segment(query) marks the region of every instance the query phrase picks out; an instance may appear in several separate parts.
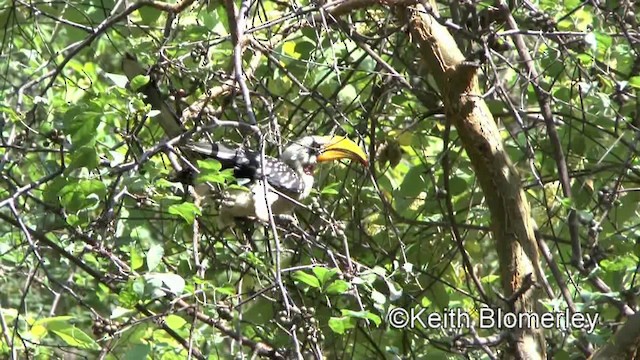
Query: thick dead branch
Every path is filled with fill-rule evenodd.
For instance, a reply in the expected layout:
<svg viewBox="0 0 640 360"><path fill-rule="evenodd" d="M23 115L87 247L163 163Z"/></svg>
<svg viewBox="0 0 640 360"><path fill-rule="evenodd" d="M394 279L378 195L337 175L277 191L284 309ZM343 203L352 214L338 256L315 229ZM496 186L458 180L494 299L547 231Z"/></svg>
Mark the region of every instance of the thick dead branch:
<svg viewBox="0 0 640 360"><path fill-rule="evenodd" d="M505 296L510 297L525 287L527 277L533 275L536 283L546 281L540 268L538 248L535 240L529 204L522 188L518 172L505 151L498 129L492 115L483 99L478 85L477 68L466 63L452 36L445 27L441 25L431 13L432 8L427 4L419 9L407 8L403 15L409 26L413 42L419 50L423 60L440 87L447 117L457 129L465 149L472 163L491 214L491 227L499 257L502 286ZM508 343L509 354L520 359L545 359L545 340L541 330L523 328L514 332ZM514 299L512 311L518 313L535 311L541 292L535 288L531 288Z"/></svg>

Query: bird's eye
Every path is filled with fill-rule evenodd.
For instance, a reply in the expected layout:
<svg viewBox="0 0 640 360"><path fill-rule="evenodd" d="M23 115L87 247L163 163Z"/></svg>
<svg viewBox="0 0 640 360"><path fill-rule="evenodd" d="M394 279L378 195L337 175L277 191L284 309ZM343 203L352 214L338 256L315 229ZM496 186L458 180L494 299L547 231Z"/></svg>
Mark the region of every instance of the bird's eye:
<svg viewBox="0 0 640 360"><path fill-rule="evenodd" d="M310 153L315 154L319 154L320 148L321 146L319 142L313 141L310 146Z"/></svg>

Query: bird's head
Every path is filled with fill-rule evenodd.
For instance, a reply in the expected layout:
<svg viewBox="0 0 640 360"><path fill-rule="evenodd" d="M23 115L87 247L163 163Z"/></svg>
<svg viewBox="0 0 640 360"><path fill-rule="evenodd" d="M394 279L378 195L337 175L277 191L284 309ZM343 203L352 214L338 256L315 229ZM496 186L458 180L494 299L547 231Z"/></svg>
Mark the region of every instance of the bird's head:
<svg viewBox="0 0 640 360"><path fill-rule="evenodd" d="M311 175L317 163L324 162L346 158L356 160L365 165L368 163L366 155L362 149L354 142L345 137L339 136L306 136L293 142L286 147L280 158L295 170L301 173Z"/></svg>

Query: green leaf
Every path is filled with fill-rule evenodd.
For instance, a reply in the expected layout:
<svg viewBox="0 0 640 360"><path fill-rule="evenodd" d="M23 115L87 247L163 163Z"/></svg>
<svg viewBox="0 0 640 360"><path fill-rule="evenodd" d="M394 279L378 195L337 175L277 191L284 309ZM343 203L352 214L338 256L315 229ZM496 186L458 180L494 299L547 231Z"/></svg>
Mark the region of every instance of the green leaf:
<svg viewBox="0 0 640 360"><path fill-rule="evenodd" d="M330 295L337 294L342 294L346 292L350 287L349 283L343 280L337 280L333 282L326 288L325 292Z"/></svg>
<svg viewBox="0 0 640 360"><path fill-rule="evenodd" d="M299 59L301 55L300 53L296 52L296 42L294 41L286 41L282 46L283 55L296 59Z"/></svg>
<svg viewBox="0 0 640 360"><path fill-rule="evenodd" d="M118 306L113 309L109 318L113 320L113 319L117 319L121 317L133 315L137 310Z"/></svg>
<svg viewBox="0 0 640 360"><path fill-rule="evenodd" d="M427 307L431 306L432 302L428 297L424 296L423 296L421 300L420 304L423 308L427 308Z"/></svg>
<svg viewBox="0 0 640 360"><path fill-rule="evenodd" d="M412 167L407 173L404 178L401 185L394 195L394 199L396 203L396 208L400 211L405 211L414 201L417 196L426 189L427 179L427 168L421 164Z"/></svg>
<svg viewBox="0 0 640 360"><path fill-rule="evenodd" d="M143 279L144 281L144 288L142 298L146 300L147 299L156 299L164 297L167 295L162 279L158 275L157 273L149 273L144 275Z"/></svg>
<svg viewBox="0 0 640 360"><path fill-rule="evenodd" d="M161 114L161 111L156 109L151 109L146 115L146 117L151 118L153 118Z"/></svg>
<svg viewBox="0 0 640 360"><path fill-rule="evenodd" d="M481 278L481 282L487 284L491 284L497 281L500 277L497 275L488 275L486 276Z"/></svg>
<svg viewBox="0 0 640 360"><path fill-rule="evenodd" d="M171 205L168 209L169 214L181 216L188 224L193 224L195 217L202 214L199 208L194 204L189 202L185 202L180 204Z"/></svg>
<svg viewBox="0 0 640 360"><path fill-rule="evenodd" d="M371 298L375 303L380 304L385 304L387 299L385 295L374 289L373 289L371 293Z"/></svg>
<svg viewBox="0 0 640 360"><path fill-rule="evenodd" d="M214 288L214 291L223 295L234 296L236 295L236 288L229 286L225 286L227 287L218 287Z"/></svg>
<svg viewBox="0 0 640 360"><path fill-rule="evenodd" d="M198 175L196 179L196 183L202 183L206 182L223 184L227 182L234 179L233 173L233 169L228 169L222 170L222 164L218 160L212 159L206 160L198 160L198 167L201 171Z"/></svg>
<svg viewBox="0 0 640 360"><path fill-rule="evenodd" d="M198 15L199 20L202 21L203 25L207 28L209 29L213 29L217 24L219 22L219 18L217 13L215 12L201 11Z"/></svg>
<svg viewBox="0 0 640 360"><path fill-rule="evenodd" d="M148 344L134 344L125 354L124 359L127 360L133 360L146 359L151 349L150 345Z"/></svg>
<svg viewBox="0 0 640 360"><path fill-rule="evenodd" d="M628 84L632 87L637 88L635 89L640 89L640 76L634 76L629 79L629 83Z"/></svg>
<svg viewBox="0 0 640 360"><path fill-rule="evenodd" d="M341 310L343 316L346 316L356 318L366 319L370 320L376 324L378 327L381 323L381 318L377 315L374 314L369 311L355 311L344 309Z"/></svg>
<svg viewBox="0 0 640 360"><path fill-rule="evenodd" d="M438 282L433 282L429 287L426 292L429 299L433 301L439 309L446 309L449 305L449 295L446 288L442 283Z"/></svg>
<svg viewBox="0 0 640 360"><path fill-rule="evenodd" d="M147 228L143 226L136 226L129 233L132 239L140 244L144 244L148 241L151 241L152 237L151 233L148 228Z"/></svg>
<svg viewBox="0 0 640 360"><path fill-rule="evenodd" d="M84 145L91 144L95 141L96 136L98 133L96 130L104 113L92 111L88 106L84 105L82 106L77 106L68 110L63 117L63 129L66 134L70 135L73 149L76 149Z"/></svg>
<svg viewBox="0 0 640 360"><path fill-rule="evenodd" d="M137 298L143 298L145 294L145 279L141 277L140 277L133 280L132 285L132 289L134 293L139 297Z"/></svg>
<svg viewBox="0 0 640 360"><path fill-rule="evenodd" d="M624 271L633 272L637 265L637 259L633 256L620 256L610 260L608 259L603 260L599 263L603 269L608 272L615 271Z"/></svg>
<svg viewBox="0 0 640 360"><path fill-rule="evenodd" d="M588 27L593 26L593 16L594 14L590 11L586 9L582 8L574 12L572 17L574 21L575 27L578 31L587 31Z"/></svg>
<svg viewBox="0 0 640 360"><path fill-rule="evenodd" d="M457 176L453 176L449 181L449 186L450 192L452 196L458 195L466 191L468 188L467 182L461 177Z"/></svg>
<svg viewBox="0 0 640 360"><path fill-rule="evenodd" d="M302 271L297 271L293 273L292 278L296 281L300 282L315 288L320 288L321 286L319 280L314 276L306 273Z"/></svg>
<svg viewBox="0 0 640 360"><path fill-rule="evenodd" d="M144 263L144 257L140 250L139 251L137 247L131 247L130 252L130 265L133 270L136 270L140 268Z"/></svg>
<svg viewBox="0 0 640 360"><path fill-rule="evenodd" d="M61 190L67 185L68 185L68 181L67 177L62 176L57 178L47 183L44 189L43 194L43 200L49 204L59 205L59 198Z"/></svg>
<svg viewBox="0 0 640 360"><path fill-rule="evenodd" d="M326 186L321 190L321 194L328 195L338 195L339 193L339 191L337 190L342 184L338 182L336 182Z"/></svg>
<svg viewBox="0 0 640 360"><path fill-rule="evenodd" d="M613 39L607 34L603 32L594 32L597 40L597 44L600 55L601 54L608 52L611 47Z"/></svg>
<svg viewBox="0 0 640 360"><path fill-rule="evenodd" d="M562 197L560 196L556 196L556 199L561 206L566 209L571 209L573 205L571 198Z"/></svg>
<svg viewBox="0 0 640 360"><path fill-rule="evenodd" d="M126 330L124 332L121 337L126 343L131 344L138 344L147 345L146 339L144 339L147 335L147 329L152 326L146 323L139 323L133 326Z"/></svg>
<svg viewBox="0 0 640 360"><path fill-rule="evenodd" d="M227 14L224 6L218 5L213 9L210 9L214 11L202 11L198 12L198 17L203 23L208 30L212 33L219 36L226 36L229 32L229 27L227 18ZM213 2L211 7L217 3Z"/></svg>
<svg viewBox="0 0 640 360"><path fill-rule="evenodd" d="M51 332L60 338L64 342L69 346L78 348L82 349L95 350L99 350L100 346L87 334L81 330L75 327L69 327L64 329L51 330Z"/></svg>
<svg viewBox="0 0 640 360"><path fill-rule="evenodd" d="M628 193L625 197L621 199L621 204L617 209L615 218L615 222L619 228L621 228L628 225L627 222L632 219L638 219L636 214L640 200L640 192L636 191Z"/></svg>
<svg viewBox="0 0 640 360"><path fill-rule="evenodd" d="M316 45L312 42L302 40L304 41L300 41L296 42L295 48L295 52L299 54L302 59L308 59L310 58L312 53L316 50Z"/></svg>
<svg viewBox="0 0 640 360"><path fill-rule="evenodd" d="M19 115L18 114L14 108L0 104L0 113L7 117L10 121L14 122L18 121L23 117ZM47 133L43 131L43 133L45 133L46 134Z"/></svg>
<svg viewBox="0 0 640 360"><path fill-rule="evenodd" d="M197 161L198 167L201 171L205 170L214 171L219 171L223 168L221 162L215 159L208 159L206 160L199 160Z"/></svg>
<svg viewBox="0 0 640 360"><path fill-rule="evenodd" d="M323 286L337 274L337 270L335 269L329 269L319 266L315 266L312 270L322 286Z"/></svg>
<svg viewBox="0 0 640 360"><path fill-rule="evenodd" d="M343 334L350 329L355 328L355 321L351 317L347 317L343 316L344 317L331 317L328 322L328 325L332 331L338 334Z"/></svg>
<svg viewBox="0 0 640 360"><path fill-rule="evenodd" d="M131 81L130 86L133 91L137 91L142 87L149 83L150 79L151 78L147 75L136 75Z"/></svg>
<svg viewBox="0 0 640 360"><path fill-rule="evenodd" d="M173 329L174 330L178 330L184 326L187 322L186 320L179 316L172 314L165 318L165 322L169 328Z"/></svg>
<svg viewBox="0 0 640 360"><path fill-rule="evenodd" d="M99 162L98 155L94 146L85 145L74 151L71 154L71 161L69 165L65 170L67 174L73 170L84 167L89 170L93 170L97 167Z"/></svg>
<svg viewBox="0 0 640 360"><path fill-rule="evenodd" d="M79 181L70 182L60 190L58 194L61 203L66 210L71 213L76 213L80 210L96 206L106 194L106 186L102 181L94 180L77 180Z"/></svg>
<svg viewBox="0 0 640 360"><path fill-rule="evenodd" d="M74 318L71 316L56 316L54 317L49 317L41 319L35 321L33 325L42 325L47 327L47 328L52 330L57 329L63 329L72 326L69 321Z"/></svg>
<svg viewBox="0 0 640 360"><path fill-rule="evenodd" d="M356 89L353 85L349 84L347 84L339 91L338 95L338 99L340 103L344 105L348 105L350 104L357 98L358 94Z"/></svg>
<svg viewBox="0 0 640 360"><path fill-rule="evenodd" d="M125 75L119 74L109 73L105 73L105 76L110 80L117 86L123 89L126 88L127 82L128 84L128 79Z"/></svg>
<svg viewBox="0 0 640 360"><path fill-rule="evenodd" d="M30 327L28 334L32 341L35 340L39 340L45 337L48 333L48 332L45 326L39 325L34 324L34 325ZM0 350L0 351L4 351L5 350ZM0 345L0 349L2 348Z"/></svg>
<svg viewBox="0 0 640 360"><path fill-rule="evenodd" d="M147 267L149 271L153 271L161 262L164 254L164 247L160 244L154 244L148 249L146 259Z"/></svg>
<svg viewBox="0 0 640 360"><path fill-rule="evenodd" d="M179 275L172 273L154 273L150 274L147 274L146 277L148 283L153 283L154 287L158 284L153 281L161 281L168 289L172 293L176 295L180 295L184 290L186 283L184 279Z"/></svg>
<svg viewBox="0 0 640 360"><path fill-rule="evenodd" d="M162 13L161 11L150 6L142 6L138 11L142 20L142 23L146 25L153 25L160 16Z"/></svg>

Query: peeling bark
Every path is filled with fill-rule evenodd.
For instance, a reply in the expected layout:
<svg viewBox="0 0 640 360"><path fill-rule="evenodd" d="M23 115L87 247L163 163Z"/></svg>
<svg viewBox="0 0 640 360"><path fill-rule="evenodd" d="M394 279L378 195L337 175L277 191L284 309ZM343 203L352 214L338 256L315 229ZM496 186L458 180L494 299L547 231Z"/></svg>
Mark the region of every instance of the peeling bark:
<svg viewBox="0 0 640 360"><path fill-rule="evenodd" d="M502 289L506 298L516 294L515 299L507 306L507 310L517 313L536 311L541 292L535 287L527 287L527 277L532 276L535 282L545 281L540 262L529 205L522 187L518 172L505 151L497 126L480 92L475 67L466 63L451 34L434 17L427 3L426 9L404 8L401 15L409 25L412 41L417 47L430 74L434 76L441 91L447 118L456 128L460 136L463 146L471 161L491 214L491 228L499 257ZM507 355L521 359L542 359L546 357L545 340L541 329L520 329L511 333L508 343Z"/></svg>

